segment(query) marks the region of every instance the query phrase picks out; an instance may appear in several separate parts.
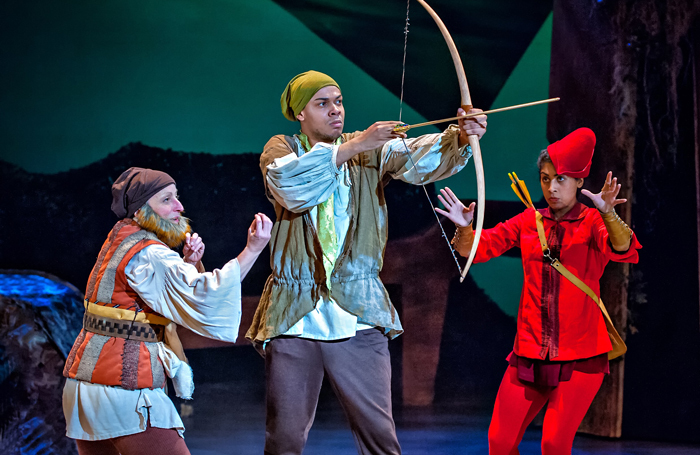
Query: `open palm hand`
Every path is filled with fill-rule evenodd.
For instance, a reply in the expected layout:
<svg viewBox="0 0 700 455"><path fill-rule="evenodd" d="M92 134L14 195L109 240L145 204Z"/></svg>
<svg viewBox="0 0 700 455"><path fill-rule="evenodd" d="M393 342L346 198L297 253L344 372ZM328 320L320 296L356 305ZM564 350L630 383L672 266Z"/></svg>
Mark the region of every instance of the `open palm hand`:
<svg viewBox="0 0 700 455"><path fill-rule="evenodd" d="M441 194L437 197L447 210L436 208L435 211L445 216L452 221L459 227L463 227L467 226L472 222L475 208L475 204L473 201L468 208L459 200L450 188L447 187L440 190Z"/></svg>
<svg viewBox="0 0 700 455"><path fill-rule="evenodd" d="M621 189L621 184L617 183L617 178L612 178L612 171L609 171L608 173L603 187L599 193L594 194L588 190L584 189L580 192L590 198L593 203L598 210L603 213L609 213L617 205L621 204L627 201L627 199L616 199Z"/></svg>

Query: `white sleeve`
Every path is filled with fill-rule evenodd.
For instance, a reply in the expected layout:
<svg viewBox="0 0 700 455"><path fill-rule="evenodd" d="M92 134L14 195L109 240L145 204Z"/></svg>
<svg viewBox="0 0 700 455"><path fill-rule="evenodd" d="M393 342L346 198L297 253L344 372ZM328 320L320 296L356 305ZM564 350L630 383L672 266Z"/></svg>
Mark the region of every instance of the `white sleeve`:
<svg viewBox="0 0 700 455"><path fill-rule="evenodd" d="M297 213L312 208L326 201L339 185L341 177L341 171L336 164L337 151L339 146L319 142L313 146L310 151L300 156L291 153L275 160L267 166L266 180L269 190L277 202L290 211Z"/></svg>
<svg viewBox="0 0 700 455"><path fill-rule="evenodd" d="M431 183L448 177L455 174L465 167L471 155L471 148L467 145L459 147L459 128L455 125L451 125L442 133L429 134L403 140L399 139L394 139L386 143L382 149L382 157L381 172L383 176L386 172L396 179L416 185Z"/></svg>
<svg viewBox="0 0 700 455"><path fill-rule="evenodd" d="M163 245L150 245L132 257L125 270L126 276L129 284L151 308L177 324L185 327L202 336L223 341L233 342L237 339L241 316L241 288L240 269L237 259L231 260L222 267L211 272L199 273L194 265L188 264L174 251Z"/></svg>

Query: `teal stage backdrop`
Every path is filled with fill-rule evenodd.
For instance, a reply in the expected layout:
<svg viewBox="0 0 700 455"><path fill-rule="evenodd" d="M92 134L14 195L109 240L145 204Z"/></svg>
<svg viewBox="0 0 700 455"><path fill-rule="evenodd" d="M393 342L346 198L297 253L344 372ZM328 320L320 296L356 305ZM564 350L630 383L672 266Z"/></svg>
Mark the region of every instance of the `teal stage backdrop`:
<svg viewBox="0 0 700 455"><path fill-rule="evenodd" d="M334 75L345 95L347 131L363 129L376 120L398 119L406 9L404 1L374 2L361 1L345 6L328 6L323 2L216 0L130 0L98 2L41 0L4 2L0 8L0 62L0 158L31 173L51 174L84 167L101 159L132 142L177 151L222 154L258 153L272 134L296 132L296 126L279 115L279 97L288 79L310 68ZM536 2L526 7L501 0L488 7L477 1L458 2L436 1L430 3L444 18L462 52L475 106L485 109L548 98L549 56L551 41L551 2ZM427 13L414 3L410 16L403 120L410 123L453 115L459 103L456 78L443 41ZM488 132L482 142L489 200L515 201L506 173L514 170L536 187L534 160L539 150L545 146L546 107L542 106L490 116ZM504 257L471 270L475 280L509 315L516 315L522 273L518 258ZM449 185L464 199L477 197L472 165L440 186ZM516 17L502 15L504 5L522 10ZM513 279L508 287L494 278L504 273ZM433 127L417 130L413 134L439 131Z"/></svg>

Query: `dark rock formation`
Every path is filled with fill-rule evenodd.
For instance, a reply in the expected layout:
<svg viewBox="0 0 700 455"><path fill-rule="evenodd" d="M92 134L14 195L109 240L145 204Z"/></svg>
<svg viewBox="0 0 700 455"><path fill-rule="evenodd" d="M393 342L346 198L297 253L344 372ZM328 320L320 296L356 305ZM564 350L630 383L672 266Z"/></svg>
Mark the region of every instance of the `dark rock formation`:
<svg viewBox="0 0 700 455"><path fill-rule="evenodd" d="M0 379L0 453L9 455L30 453L39 454L78 454L73 441L65 437L65 424L61 401L64 380L62 373L65 360L82 325L82 294L74 287L51 276L40 272L0 271Z"/></svg>

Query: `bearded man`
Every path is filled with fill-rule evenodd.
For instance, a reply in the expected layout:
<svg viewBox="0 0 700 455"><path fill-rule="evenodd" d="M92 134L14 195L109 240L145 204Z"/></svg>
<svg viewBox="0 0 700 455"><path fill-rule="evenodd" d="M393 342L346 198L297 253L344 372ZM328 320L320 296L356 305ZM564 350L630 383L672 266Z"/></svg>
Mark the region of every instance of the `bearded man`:
<svg viewBox="0 0 700 455"><path fill-rule="evenodd" d="M104 243L89 278L85 296L85 311L83 326L66 361L63 375L67 378L62 397L67 426L67 436L77 440L79 454L118 454L127 455L141 453L175 455L190 454L183 439L184 425L172 402L165 393L166 375L171 378L177 395L189 400L194 388L191 372L175 330L179 324L202 336L229 342L236 341L241 315L241 282L269 240L272 223L265 214L257 213L248 231L247 244L239 256L213 272L205 272L200 262L206 246L196 233L191 235L188 219L183 216L175 182L167 173L134 167L122 173L112 186L112 210L120 218ZM183 244L183 259L173 249Z"/></svg>

